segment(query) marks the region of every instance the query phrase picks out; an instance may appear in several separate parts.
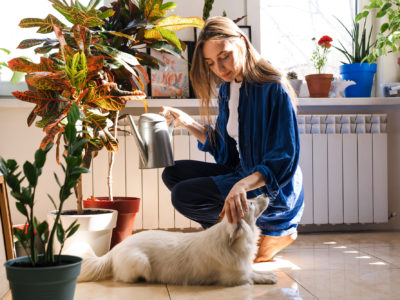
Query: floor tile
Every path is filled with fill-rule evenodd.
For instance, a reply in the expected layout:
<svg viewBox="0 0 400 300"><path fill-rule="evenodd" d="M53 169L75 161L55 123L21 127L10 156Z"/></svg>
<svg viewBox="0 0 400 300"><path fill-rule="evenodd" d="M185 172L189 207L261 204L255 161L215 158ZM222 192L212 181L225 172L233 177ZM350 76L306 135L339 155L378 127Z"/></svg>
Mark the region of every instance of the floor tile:
<svg viewBox="0 0 400 300"><path fill-rule="evenodd" d="M302 300L316 299L316 298L282 271L277 273L278 284L268 285L256 285L252 286L248 285L244 286L229 287L219 286L175 286L169 285L167 286L171 299L172 300L210 300L215 299L222 300L226 299L233 300L250 300L254 299L261 300L284 300L288 299L299 300L304 299Z"/></svg>
<svg viewBox="0 0 400 300"><path fill-rule="evenodd" d="M349 269L345 271L341 270L309 270L287 271L290 276L311 293L321 300L340 299L363 300L389 300L400 299L400 269L388 269L365 272L355 269Z"/></svg>
<svg viewBox="0 0 400 300"><path fill-rule="evenodd" d="M378 257L382 260L386 262L390 263L399 268L400 268L400 246L381 246L377 245L377 246L369 248L365 247L360 250L361 252L366 254L367 255Z"/></svg>
<svg viewBox="0 0 400 300"><path fill-rule="evenodd" d="M101 281L99 282L92 282L78 283L76 288L75 297L76 300L124 300L128 299L153 300L155 299L160 300L169 300L168 292L165 285L149 284L129 284L111 281Z"/></svg>
<svg viewBox="0 0 400 300"><path fill-rule="evenodd" d="M370 271L397 267L374 256L369 255L359 250L347 248L331 248L327 249L310 249L284 250L276 256L276 262L285 261L289 267L276 268L276 270L285 270L289 269L300 270L343 270L352 269Z"/></svg>

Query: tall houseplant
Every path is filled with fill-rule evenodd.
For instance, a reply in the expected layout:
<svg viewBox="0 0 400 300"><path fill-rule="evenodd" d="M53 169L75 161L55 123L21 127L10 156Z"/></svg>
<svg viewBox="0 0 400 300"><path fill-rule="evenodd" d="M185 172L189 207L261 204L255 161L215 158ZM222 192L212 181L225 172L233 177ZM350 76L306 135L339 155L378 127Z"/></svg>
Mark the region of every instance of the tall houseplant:
<svg viewBox="0 0 400 300"><path fill-rule="evenodd" d="M175 15L165 16L168 10L176 6L170 2L163 4L162 0L154 1L147 0L141 1L120 0L112 3L112 9L105 7L95 9L101 0L91 0L87 6L83 6L79 1L69 4L65 1L49 0L53 5L73 26L69 27L50 14L44 19L25 19L20 22L20 27L39 27L38 33L56 32L57 39L31 39L21 42L20 49L36 46L35 53L50 53L64 48L65 43L68 47L67 55L84 52L87 60L92 59L88 65L98 68L91 71L92 78L81 79L85 70L81 68L71 72L71 68L79 65L80 57L70 60L71 65L61 71L81 82L79 93L62 88L56 93L62 95L52 105L59 106L65 95L74 97L80 108L82 117L82 125L89 139L83 159L83 166L89 168L93 157L103 148L112 153L108 173L109 199L113 199L112 193L111 170L114 154L118 149L117 130L119 113L125 106L127 100L144 100L145 95L140 89L144 86L143 81L148 79L142 65L157 68L162 63L145 52L146 48L152 48L158 51L166 51L179 56L186 46L176 36L174 31L193 26L202 26L203 22L198 18L182 18ZM59 110L55 124L48 123L49 115L46 102L32 112L27 122L30 126L37 114L43 118L37 125L43 126L47 134L42 142L42 146L49 140L53 140L57 134L57 142L62 135L62 117ZM82 211L82 185L80 181L76 192L77 196L78 212ZM49 63L58 63L58 57L64 57L62 52L51 55ZM42 58L43 62L34 71L43 70L48 64L47 58ZM10 64L15 68L21 63L26 68L27 62L20 59ZM28 74L27 82L35 85ZM50 120L54 117L50 114Z"/></svg>
<svg viewBox="0 0 400 300"><path fill-rule="evenodd" d="M67 117L68 123L65 127L65 146L64 163L62 167L65 176L62 182L54 172L55 179L60 188L58 205L49 194L49 198L57 209L57 216L54 225L50 231L47 221L40 222L36 219L34 210L35 206L35 193L46 157L53 144L49 142L44 149L38 149L35 153L35 158L33 163L26 161L23 166L23 172L20 172L16 161L0 159L0 170L11 190L11 194L16 200L16 206L19 212L25 216L26 220L25 226L26 230L14 228L14 234L22 244L28 256L18 258L8 261L5 266L12 293L14 300L24 300L28 299L37 300L72 300L76 283L76 279L80 272L81 258L61 254L62 247L59 253L55 255L53 249L56 238L63 246L67 239L75 233L79 226L75 221L65 229L60 219L63 206L71 194L71 190L76 185L81 174L89 171L81 167L82 153L87 140L77 133L76 123L79 118L79 108L73 103ZM41 243L46 245L45 255L38 255L37 244L34 243L35 231L40 238ZM26 181L26 186L21 185Z"/></svg>
<svg viewBox="0 0 400 300"><path fill-rule="evenodd" d="M115 14L105 19L105 23L98 28L105 37L103 45L98 48L102 51L106 51L110 56L116 55L109 51L110 47L116 49L122 53L128 53L135 57L138 63L129 68L110 62L112 76L117 84L125 89L143 89L143 81L148 79L144 67L158 69L163 63L148 53L147 48L157 52L166 52L180 57L187 45L178 39L175 32L184 28L197 27L202 27L204 23L202 19L194 17L182 17L175 15L166 16L169 11L177 6L172 2L165 3L161 0L154 1L146 0L141 1L119 0L111 3ZM108 176L108 185L109 193L108 197L94 197L84 200L85 207L100 208L110 208L119 210L117 226L114 230L112 246L116 244L131 234L136 213L139 208L139 198L129 197L113 196L112 189L112 168L114 160L115 152L111 152L109 161ZM107 7L101 7L100 11L106 11ZM114 126L114 137L118 133Z"/></svg>
<svg viewBox="0 0 400 300"><path fill-rule="evenodd" d="M353 22L353 27L351 31L338 19L337 19L348 34L352 43L350 50L346 49L339 40L340 47L333 46L342 53L347 58L347 63L343 62L343 64L340 68L340 73L344 80L351 80L357 83L346 88L344 92L345 97L370 97L373 81L377 66L376 63L369 63L365 62L369 57L376 42L372 42L371 39L373 29L371 25L368 33L366 26L367 20L365 19L362 27L355 19Z"/></svg>
<svg viewBox="0 0 400 300"><path fill-rule="evenodd" d="M327 74L321 73L323 69L327 62L327 57L331 47L332 38L326 35L320 38L317 43L315 38L311 39L315 42L315 47L313 51L311 61L318 74L310 74L305 76L305 77L310 95L310 97L328 97L331 84L333 78L333 74Z"/></svg>

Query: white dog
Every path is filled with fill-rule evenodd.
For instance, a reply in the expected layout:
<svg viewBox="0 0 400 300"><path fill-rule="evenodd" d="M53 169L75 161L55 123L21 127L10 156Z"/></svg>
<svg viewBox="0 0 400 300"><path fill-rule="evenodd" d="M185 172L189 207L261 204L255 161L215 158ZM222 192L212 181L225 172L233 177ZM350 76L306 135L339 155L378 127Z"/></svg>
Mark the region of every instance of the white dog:
<svg viewBox="0 0 400 300"><path fill-rule="evenodd" d="M265 273L254 271L252 265L257 249L257 241L259 237L259 229L255 224L258 217L267 207L269 200L266 196L260 196L253 200L248 200L249 209L239 223L230 225L225 216L221 222L201 232L187 233L173 232L154 230L140 232L132 235L116 246L108 253L101 257L96 257L92 251L91 257L84 258L81 274L77 280L82 281L93 281L113 277L116 281L135 282L142 280L149 282L182 285L208 285L213 284L230 286L248 284L269 284L276 283L275 274L271 272Z"/></svg>

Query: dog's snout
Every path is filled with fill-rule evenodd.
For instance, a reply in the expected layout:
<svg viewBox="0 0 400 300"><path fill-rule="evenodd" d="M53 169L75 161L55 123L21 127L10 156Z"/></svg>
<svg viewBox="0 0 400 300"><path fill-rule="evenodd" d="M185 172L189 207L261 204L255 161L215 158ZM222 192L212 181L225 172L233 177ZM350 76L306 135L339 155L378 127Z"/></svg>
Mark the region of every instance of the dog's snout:
<svg viewBox="0 0 400 300"><path fill-rule="evenodd" d="M259 207L261 211L264 211L267 207L269 203L269 199L268 197L264 195L261 195L256 198L257 206Z"/></svg>

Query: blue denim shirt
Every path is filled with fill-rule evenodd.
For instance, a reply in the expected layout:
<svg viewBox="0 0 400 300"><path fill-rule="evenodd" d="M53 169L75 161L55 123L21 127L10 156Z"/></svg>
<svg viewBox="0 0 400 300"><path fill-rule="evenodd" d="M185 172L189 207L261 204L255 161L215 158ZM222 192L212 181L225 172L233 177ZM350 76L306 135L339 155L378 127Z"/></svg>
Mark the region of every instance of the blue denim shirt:
<svg viewBox="0 0 400 300"><path fill-rule="evenodd" d="M300 146L300 142L295 111L288 93L280 83L258 83L254 84L243 81L239 93L238 119L239 133L239 146L240 156L237 150L236 141L228 135L227 124L229 116L229 100L230 82L225 82L220 86L219 95L219 111L215 127L207 127L215 132L215 143L211 143L208 137L204 144L198 143L199 149L208 152L213 155L217 163L222 164L235 170L232 174L216 176L212 177L221 193L224 199L234 184L241 179L257 171L261 173L265 180L265 186L247 193L248 199L264 193L271 199L270 205L263 215L271 222L285 219L289 227L295 227L299 221L303 210L303 195L301 171L298 167ZM281 235L282 233L271 233L274 229L266 229L269 233L263 234ZM278 226L277 230L289 230Z"/></svg>

